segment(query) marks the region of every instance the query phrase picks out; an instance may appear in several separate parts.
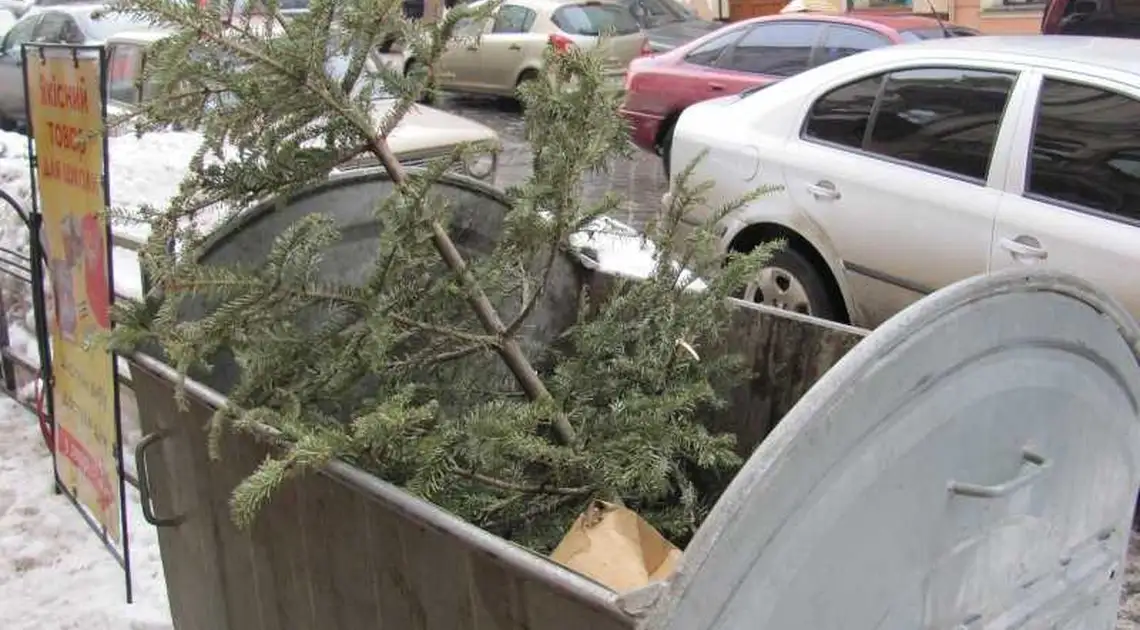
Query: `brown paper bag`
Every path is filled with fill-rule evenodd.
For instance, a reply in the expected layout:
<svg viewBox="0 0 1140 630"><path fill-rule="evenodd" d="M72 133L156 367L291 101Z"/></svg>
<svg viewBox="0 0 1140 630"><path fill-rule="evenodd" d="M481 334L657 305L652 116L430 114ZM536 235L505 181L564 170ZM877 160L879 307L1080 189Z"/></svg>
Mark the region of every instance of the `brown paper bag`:
<svg viewBox="0 0 1140 630"><path fill-rule="evenodd" d="M665 579L673 573L682 553L647 522L630 509L596 499L585 512L580 515L551 555L551 559L566 567L592 578L619 593L624 593L644 586L650 582Z"/></svg>

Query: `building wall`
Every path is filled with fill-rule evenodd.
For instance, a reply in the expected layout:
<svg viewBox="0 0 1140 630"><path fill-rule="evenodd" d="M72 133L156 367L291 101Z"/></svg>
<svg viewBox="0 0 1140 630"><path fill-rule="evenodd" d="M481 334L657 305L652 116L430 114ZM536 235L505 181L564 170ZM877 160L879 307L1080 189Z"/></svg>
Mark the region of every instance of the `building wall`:
<svg viewBox="0 0 1140 630"><path fill-rule="evenodd" d="M977 29L987 34L1029 34L1039 32L1043 3L1026 5L1015 0L851 0L852 9L872 10L911 11L922 14L930 14L931 7L944 15L948 14L952 23ZM727 7L726 13L732 21L776 13L787 4L789 0L682 0L700 16L716 20L715 7ZM809 4L833 4L837 7L844 7L847 0L808 0Z"/></svg>
<svg viewBox="0 0 1140 630"><path fill-rule="evenodd" d="M1039 32L1042 15L1041 7L1023 8L1004 4L1002 0L956 0L950 7L950 17L952 22L965 26L976 28L987 34L1030 34Z"/></svg>

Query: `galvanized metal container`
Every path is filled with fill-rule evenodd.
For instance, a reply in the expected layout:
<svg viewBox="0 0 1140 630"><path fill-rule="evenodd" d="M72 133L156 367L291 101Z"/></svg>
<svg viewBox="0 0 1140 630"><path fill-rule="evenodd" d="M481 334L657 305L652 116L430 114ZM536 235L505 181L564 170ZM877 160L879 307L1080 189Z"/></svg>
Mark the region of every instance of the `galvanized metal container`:
<svg viewBox="0 0 1140 630"><path fill-rule="evenodd" d="M793 315L742 305L733 343L751 355L758 378L733 394L733 409L712 424L739 433L752 455L701 528L673 579L623 596L506 541L497 538L342 462L287 487L248 532L236 530L229 518L228 493L263 459L268 447L246 436L224 439L222 461L209 461L202 426L223 395L204 383L189 382L190 407L180 411L172 397L175 372L152 355L132 357L132 378L145 433L137 458L149 517L158 526L173 615L178 629L231 630L294 628L554 629L663 628L686 630L764 628L1111 628L1136 489L1140 482L1139 374L1136 325L1115 303L1076 279L1038 271L973 279L927 297L860 342L860 331ZM289 221L267 205L216 242L261 243ZM302 197L324 209L360 202L362 180L344 179ZM502 204L502 197L469 181L448 180L458 193Z"/></svg>

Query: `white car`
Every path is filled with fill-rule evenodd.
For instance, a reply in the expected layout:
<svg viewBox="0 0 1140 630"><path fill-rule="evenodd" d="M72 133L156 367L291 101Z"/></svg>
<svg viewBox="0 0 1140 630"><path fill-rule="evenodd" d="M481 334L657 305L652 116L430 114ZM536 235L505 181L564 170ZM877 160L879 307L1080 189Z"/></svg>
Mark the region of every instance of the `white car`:
<svg viewBox="0 0 1140 630"><path fill-rule="evenodd" d="M1062 36L1015 36L942 39L869 51L812 69L749 95L726 97L692 106L678 120L670 157L677 170L707 149L695 180L715 180L711 208L763 185L779 189L720 221L717 227L725 250L747 250L764 241L781 238L787 243L747 291L746 299L871 328L927 293L969 276L1010 267L1044 264L1084 277L1107 290L1140 317L1140 285L1128 270L1140 268L1140 64L1140 41ZM691 223L709 218L706 210L686 219Z"/></svg>
<svg viewBox="0 0 1140 630"><path fill-rule="evenodd" d="M488 126L466 118L424 105L415 105L388 137L390 147L398 159L406 165L422 165L431 159L449 156L460 144L477 143L487 146L487 151L469 155L454 170L493 185L495 179L501 142L497 133ZM108 113L113 116L129 113L150 96L150 85L138 86L148 51L157 42L170 35L167 31L154 30L119 32L106 40L108 67L107 77ZM376 98L373 112L375 120L381 120L396 102L391 98ZM326 64L328 71L340 77L348 64L348 58L334 55ZM344 166L350 168L375 165L375 160L368 155ZM375 72L375 58L367 61L369 71ZM112 133L123 133L121 128Z"/></svg>

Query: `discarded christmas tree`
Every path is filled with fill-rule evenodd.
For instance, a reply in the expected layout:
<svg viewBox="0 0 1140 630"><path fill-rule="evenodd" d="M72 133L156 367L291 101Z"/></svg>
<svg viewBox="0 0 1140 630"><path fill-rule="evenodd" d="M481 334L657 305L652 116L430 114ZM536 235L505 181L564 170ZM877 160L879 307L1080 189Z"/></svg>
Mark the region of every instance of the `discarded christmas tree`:
<svg viewBox="0 0 1140 630"><path fill-rule="evenodd" d="M384 139L424 91L459 19L485 20L493 6L456 8L436 25L407 22L393 0L315 1L307 14L285 22L268 1L268 20L241 14L228 26L219 18L233 6L199 7L176 0L121 0L114 7L175 28L147 64L145 77L156 97L134 122L142 131L174 124L201 129L206 140L171 206L142 212L153 233L140 259L153 285L145 303L120 307L114 344L122 350L153 343L182 374L208 369L224 350L241 370L228 395L231 404L216 415L212 437L221 440L224 428L275 427L286 439L285 447L235 490L232 502L236 522L247 525L279 485L336 457L350 461L501 536L546 552L593 497L623 502L677 542L685 542L712 503L706 481L731 475L739 464L731 435L711 435L701 424L702 415L724 403L719 394L746 376L732 354L713 353L731 320L725 298L740 289L768 252L722 259L709 232L685 240L675 237L681 215L702 202L701 187L681 186L672 208L647 231L660 256L648 280L618 283L604 300L581 299L573 325L544 338L535 323L559 266L567 264L570 239L621 205L620 198L584 201L585 175L608 170L629 151L627 129L618 111L621 96L605 87L601 51L547 51L545 75L522 89L528 139L534 151L532 177L509 191L510 205L494 245L466 260L447 229L454 217L434 185L460 156L409 172L394 160ZM312 214L283 232L260 268L239 269L201 264L197 256L203 237L193 219L205 209L247 207L255 201L290 194L364 155L381 163L396 184L394 194L374 201L382 239L363 283L344 285L320 276L322 253L341 236L327 216ZM370 61L369 50L395 34L411 48L428 72L409 77ZM343 74L327 73L330 54L350 59ZM381 91L397 102L378 117L375 98ZM187 319L184 306L205 303L204 315Z"/></svg>

